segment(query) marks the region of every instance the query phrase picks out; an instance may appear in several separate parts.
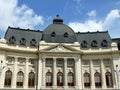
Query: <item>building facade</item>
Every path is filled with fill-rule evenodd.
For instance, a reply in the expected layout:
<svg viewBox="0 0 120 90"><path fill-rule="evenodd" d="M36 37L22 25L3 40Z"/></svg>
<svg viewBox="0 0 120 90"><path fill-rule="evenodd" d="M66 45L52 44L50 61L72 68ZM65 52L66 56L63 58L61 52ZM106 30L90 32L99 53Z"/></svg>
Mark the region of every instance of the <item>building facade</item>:
<svg viewBox="0 0 120 90"><path fill-rule="evenodd" d="M120 40L119 38L115 39L112 39L107 31L102 32L96 31L98 32L85 32L83 33L79 32L75 33L70 27L64 24L63 25L63 21L57 14L57 18L53 19L53 23L46 27L44 31L25 29L18 28L8 27L5 37L0 39L0 62L1 60L0 67L0 89L4 89L11 90L15 89L18 90L24 89L35 90L44 90L59 89L64 90L68 89L72 90L91 89L107 89L105 90L112 89L110 90L116 89L120 89L120 76L119 72L120 66Z"/></svg>

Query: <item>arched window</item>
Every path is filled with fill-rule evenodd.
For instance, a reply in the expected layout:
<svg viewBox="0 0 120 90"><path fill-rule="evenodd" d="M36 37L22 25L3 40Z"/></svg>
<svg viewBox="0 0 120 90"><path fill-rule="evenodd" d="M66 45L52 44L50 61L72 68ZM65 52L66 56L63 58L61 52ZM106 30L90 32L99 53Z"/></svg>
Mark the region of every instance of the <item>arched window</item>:
<svg viewBox="0 0 120 90"><path fill-rule="evenodd" d="M46 86L52 86L52 73L48 71L46 74Z"/></svg>
<svg viewBox="0 0 120 90"><path fill-rule="evenodd" d="M19 71L17 74L17 86L18 86L22 87L23 85L24 75L22 71Z"/></svg>
<svg viewBox="0 0 120 90"><path fill-rule="evenodd" d="M35 85L35 76L34 72L30 72L29 74L28 85L30 87L34 87Z"/></svg>
<svg viewBox="0 0 120 90"><path fill-rule="evenodd" d="M97 47L97 41L95 40L93 40L91 44L92 47Z"/></svg>
<svg viewBox="0 0 120 90"><path fill-rule="evenodd" d="M26 42L25 38L21 38L20 43L20 45L25 45L26 43Z"/></svg>
<svg viewBox="0 0 120 90"><path fill-rule="evenodd" d="M107 87L113 87L112 74L110 72L106 72L105 77L106 75L106 83Z"/></svg>
<svg viewBox="0 0 120 90"><path fill-rule="evenodd" d="M14 36L12 36L11 38L10 36L9 43L14 44L15 44L16 40Z"/></svg>
<svg viewBox="0 0 120 90"><path fill-rule="evenodd" d="M69 72L68 75L68 86L74 86L74 74L71 72Z"/></svg>
<svg viewBox="0 0 120 90"><path fill-rule="evenodd" d="M90 87L90 74L87 72L85 72L84 75L84 86L86 87Z"/></svg>
<svg viewBox="0 0 120 90"><path fill-rule="evenodd" d="M81 44L82 49L83 48L87 48L87 42L85 41L84 40Z"/></svg>
<svg viewBox="0 0 120 90"><path fill-rule="evenodd" d="M97 88L101 87L101 76L99 72L97 72L94 74L95 80L95 85Z"/></svg>
<svg viewBox="0 0 120 90"><path fill-rule="evenodd" d="M68 33L66 33L68 32L64 33L64 37L68 38L66 37L68 37Z"/></svg>
<svg viewBox="0 0 120 90"><path fill-rule="evenodd" d="M54 33L53 31L51 34L51 37L55 37L56 35L55 31Z"/></svg>
<svg viewBox="0 0 120 90"><path fill-rule="evenodd" d="M32 39L30 42L31 47L32 46L36 46L36 42L37 43L35 39Z"/></svg>
<svg viewBox="0 0 120 90"><path fill-rule="evenodd" d="M107 47L108 45L108 44L107 40L103 40L101 44L102 47Z"/></svg>
<svg viewBox="0 0 120 90"><path fill-rule="evenodd" d="M7 86L11 86L12 74L12 73L9 69L7 72L6 70L5 77L5 81L4 85Z"/></svg>
<svg viewBox="0 0 120 90"><path fill-rule="evenodd" d="M57 86L63 86L63 73L62 72L58 72L57 75Z"/></svg>

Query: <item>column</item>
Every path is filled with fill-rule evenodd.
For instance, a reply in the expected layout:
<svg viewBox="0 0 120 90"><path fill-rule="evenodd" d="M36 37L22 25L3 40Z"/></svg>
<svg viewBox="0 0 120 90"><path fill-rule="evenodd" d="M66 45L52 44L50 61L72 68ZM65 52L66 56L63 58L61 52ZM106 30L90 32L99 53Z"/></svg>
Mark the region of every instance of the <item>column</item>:
<svg viewBox="0 0 120 90"><path fill-rule="evenodd" d="M56 58L53 58L53 88L57 88L57 81L56 68Z"/></svg>
<svg viewBox="0 0 120 90"><path fill-rule="evenodd" d="M46 81L45 76L46 78L45 69L45 58L43 58L42 61L42 89L44 89L46 85Z"/></svg>
<svg viewBox="0 0 120 90"><path fill-rule="evenodd" d="M12 84L12 88L16 88L17 76L18 71L17 70L17 63L18 57L15 57L14 69L13 73Z"/></svg>
<svg viewBox="0 0 120 90"><path fill-rule="evenodd" d="M67 58L64 58L64 87L65 89L69 87L66 86L68 86L67 81Z"/></svg>
<svg viewBox="0 0 120 90"><path fill-rule="evenodd" d="M94 72L93 63L91 59L90 60L90 72L91 80L90 78L91 82L91 89L95 89L95 83L94 76Z"/></svg>
<svg viewBox="0 0 120 90"><path fill-rule="evenodd" d="M105 89L106 87L106 82L105 73L105 69L104 64L102 59L100 60L101 68L101 74L102 84L102 88Z"/></svg>
<svg viewBox="0 0 120 90"><path fill-rule="evenodd" d="M80 70L82 69L80 67L81 63L81 59L79 58L75 58L75 88L78 89L82 89L81 76Z"/></svg>
<svg viewBox="0 0 120 90"><path fill-rule="evenodd" d="M38 72L38 83L37 84L38 84L37 90L41 89L41 86L42 86L42 67L41 67L42 66L42 59L39 57L39 60L38 60L38 71L37 72ZM40 55L39 55L40 56ZM37 80L37 79L36 80Z"/></svg>
<svg viewBox="0 0 120 90"><path fill-rule="evenodd" d="M28 86L28 82L29 72L28 73L29 65L29 60L30 59L26 58L26 62L25 71L25 79L24 88L26 88L27 90Z"/></svg>

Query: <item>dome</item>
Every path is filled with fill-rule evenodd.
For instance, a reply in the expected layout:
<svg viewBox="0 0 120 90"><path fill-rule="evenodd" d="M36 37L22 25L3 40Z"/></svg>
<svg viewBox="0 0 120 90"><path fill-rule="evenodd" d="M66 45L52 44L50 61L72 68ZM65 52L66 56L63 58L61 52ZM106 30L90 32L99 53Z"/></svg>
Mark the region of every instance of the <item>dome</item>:
<svg viewBox="0 0 120 90"><path fill-rule="evenodd" d="M43 40L47 42L62 43L72 43L76 41L76 36L73 30L68 26L64 24L63 25L63 21L59 16L58 14L54 20L53 18L53 24L52 24L47 27L46 28L43 33Z"/></svg>

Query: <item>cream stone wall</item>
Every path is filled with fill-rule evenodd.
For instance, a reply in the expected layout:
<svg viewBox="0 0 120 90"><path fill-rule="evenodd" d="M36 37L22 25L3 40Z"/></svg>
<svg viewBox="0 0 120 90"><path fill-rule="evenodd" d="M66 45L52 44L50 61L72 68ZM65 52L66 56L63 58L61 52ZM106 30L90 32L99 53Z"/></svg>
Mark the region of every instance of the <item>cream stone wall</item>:
<svg viewBox="0 0 120 90"><path fill-rule="evenodd" d="M96 89L95 85L94 74L96 71L100 73L101 74L102 82L102 87L99 88L101 89L118 89L120 85L120 77L119 73L120 67L120 52L118 51L117 44L112 42L111 47L103 48L97 48L95 49L91 48L87 49L83 49L81 48L79 43L78 42L72 43L74 44L60 43L47 43L43 41L40 42L38 47L21 46L17 45L11 45L7 43L4 39L0 39L0 61L3 61L2 66L2 71L0 79L0 89L29 89L33 90L33 89L37 90L42 89L58 89L58 88L62 90L64 89L87 89L84 87L84 73L87 72L90 74L91 78L91 84L89 88L86 88L89 89ZM11 87L5 87L4 85L5 77L5 73L8 69L9 70L12 72L12 78ZM112 73L113 83L113 87L109 88L107 88L105 78L105 73L108 71ZM24 78L23 87L18 87L16 86L17 74L20 70L21 71L24 73ZM56 74L60 71L63 73L64 77L64 83L63 87L57 87L57 83ZM35 87L31 87L33 88L28 87L28 75L31 71L35 73ZM74 73L74 79L75 77L74 84L76 84L72 87L69 87L67 83L67 73L70 71ZM48 71L52 72L53 76L53 83L52 87L46 87L46 74ZM52 58L53 62L53 63L52 67L46 67L46 59L48 58ZM73 59L74 61L74 67L67 67L67 60L69 59ZM57 67L57 60L58 58L62 58L63 62L64 62L63 67ZM8 62L9 57L13 59L13 62ZM19 59L25 60L24 61L23 63L19 63ZM34 60L34 64L31 64L30 61L32 59ZM118 75L119 77L116 76Z"/></svg>

